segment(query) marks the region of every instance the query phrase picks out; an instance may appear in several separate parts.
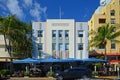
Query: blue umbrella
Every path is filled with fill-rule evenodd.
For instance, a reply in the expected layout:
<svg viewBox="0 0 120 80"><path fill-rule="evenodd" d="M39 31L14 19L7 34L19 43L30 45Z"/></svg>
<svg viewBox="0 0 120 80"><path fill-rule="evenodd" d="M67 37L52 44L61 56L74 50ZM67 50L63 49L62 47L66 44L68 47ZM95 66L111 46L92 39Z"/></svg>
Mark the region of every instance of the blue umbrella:
<svg viewBox="0 0 120 80"><path fill-rule="evenodd" d="M77 60L74 58L68 58L66 59L62 59L61 62L73 62Z"/></svg>
<svg viewBox="0 0 120 80"><path fill-rule="evenodd" d="M13 61L13 63L38 63L39 61L39 60L31 58L24 58L26 59L18 60Z"/></svg>
<svg viewBox="0 0 120 80"><path fill-rule="evenodd" d="M50 58L43 59L39 62L61 62L61 60L59 59L54 58L50 57Z"/></svg>
<svg viewBox="0 0 120 80"><path fill-rule="evenodd" d="M94 58L86 58L88 59L83 59L83 62L107 62L107 60L105 60Z"/></svg>
<svg viewBox="0 0 120 80"><path fill-rule="evenodd" d="M66 59L62 59L61 62L73 62L77 61L81 61L83 60L72 58L68 58Z"/></svg>

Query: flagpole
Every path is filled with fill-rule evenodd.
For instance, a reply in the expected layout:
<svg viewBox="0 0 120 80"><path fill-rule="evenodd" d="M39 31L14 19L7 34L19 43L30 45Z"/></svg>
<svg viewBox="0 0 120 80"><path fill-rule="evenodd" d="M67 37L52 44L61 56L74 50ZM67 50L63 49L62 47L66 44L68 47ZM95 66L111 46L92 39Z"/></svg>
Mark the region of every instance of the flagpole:
<svg viewBox="0 0 120 80"><path fill-rule="evenodd" d="M61 19L62 18L61 15L62 15L61 12L61 5L59 8L59 18Z"/></svg>

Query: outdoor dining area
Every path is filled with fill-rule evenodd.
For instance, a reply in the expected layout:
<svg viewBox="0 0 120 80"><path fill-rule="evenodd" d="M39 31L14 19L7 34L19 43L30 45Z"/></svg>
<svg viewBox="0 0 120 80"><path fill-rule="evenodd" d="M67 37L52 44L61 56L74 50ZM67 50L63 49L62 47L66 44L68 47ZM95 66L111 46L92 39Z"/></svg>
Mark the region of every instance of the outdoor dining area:
<svg viewBox="0 0 120 80"><path fill-rule="evenodd" d="M33 77L42 76L40 77L45 76L49 76L53 73L49 74L47 73L51 71L53 72L60 71L62 71L68 68L79 67L89 67L93 69L93 71L97 72L97 68L96 65L92 67L88 65L90 64L88 63L99 63L104 64L102 63L107 63L107 61L106 60L96 59L98 58L93 58L83 59L83 60L71 58L65 59L58 59L50 57L51 58L41 59L27 58L19 60L14 60L13 63L13 70L14 68L12 75L14 77L21 77L26 76Z"/></svg>

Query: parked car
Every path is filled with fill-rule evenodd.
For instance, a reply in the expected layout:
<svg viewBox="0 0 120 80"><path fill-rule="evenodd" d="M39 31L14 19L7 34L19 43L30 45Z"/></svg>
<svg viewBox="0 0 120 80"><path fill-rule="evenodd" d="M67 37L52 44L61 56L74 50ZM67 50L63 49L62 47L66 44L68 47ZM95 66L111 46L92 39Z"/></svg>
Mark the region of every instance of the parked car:
<svg viewBox="0 0 120 80"><path fill-rule="evenodd" d="M68 80L73 79L71 80L75 79L86 78L90 78L92 75L92 71L90 69L86 68L85 68L75 67L77 68L73 68L67 69L62 72L54 73L53 77L57 78L57 80L70 79Z"/></svg>

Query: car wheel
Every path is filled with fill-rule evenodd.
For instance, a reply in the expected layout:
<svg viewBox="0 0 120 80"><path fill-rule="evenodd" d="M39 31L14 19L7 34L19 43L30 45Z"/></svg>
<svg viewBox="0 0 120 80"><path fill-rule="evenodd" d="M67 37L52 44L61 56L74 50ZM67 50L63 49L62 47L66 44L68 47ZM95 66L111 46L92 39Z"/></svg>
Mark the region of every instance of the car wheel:
<svg viewBox="0 0 120 80"><path fill-rule="evenodd" d="M63 80L63 77L62 76L58 76L57 80Z"/></svg>

